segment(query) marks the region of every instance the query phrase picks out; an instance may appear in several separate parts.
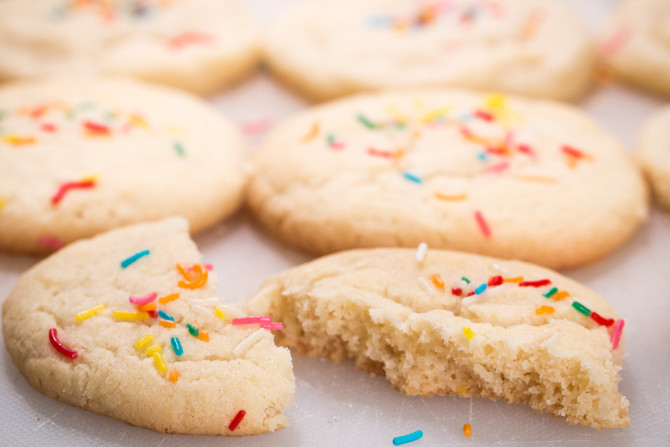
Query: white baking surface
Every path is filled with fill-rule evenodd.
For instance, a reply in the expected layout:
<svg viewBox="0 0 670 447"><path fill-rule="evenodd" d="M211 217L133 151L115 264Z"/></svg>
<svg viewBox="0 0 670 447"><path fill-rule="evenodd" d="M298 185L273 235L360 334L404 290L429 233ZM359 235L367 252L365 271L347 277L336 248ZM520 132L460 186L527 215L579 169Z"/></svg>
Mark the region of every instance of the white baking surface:
<svg viewBox="0 0 670 447"><path fill-rule="evenodd" d="M336 365L322 359L293 358L297 385L294 407L287 411L291 425L278 433L242 438L166 435L135 427L57 402L34 391L18 372L4 348L0 353L0 446L80 446L109 445L144 446L240 446L247 447L312 446L391 446L393 437L421 429L425 437L409 446L670 446L670 246L670 214L654 208L649 219L629 242L598 264L564 273L606 296L626 320L625 337L627 351L620 390L630 399L631 426L624 429L597 430L569 425L564 420L535 413L528 406L454 397L410 398L392 389L383 377L373 377L354 369L351 361ZM213 263L220 280L219 292L232 303L252 294L267 276L308 260L307 256L275 242L244 211L195 239L207 262ZM262 73L213 100L215 106L239 123L270 119L275 122L304 107L306 103ZM605 128L631 149L642 122L663 103L644 94L611 84L596 90L580 105ZM0 300L4 300L22 272L39 260L34 258L0 255ZM593 25L610 5L607 0L571 1ZM247 0L247 4L265 21L274 16L288 0ZM465 439L462 428L464 423L472 423L473 437ZM250 149L259 143L262 135L249 136Z"/></svg>

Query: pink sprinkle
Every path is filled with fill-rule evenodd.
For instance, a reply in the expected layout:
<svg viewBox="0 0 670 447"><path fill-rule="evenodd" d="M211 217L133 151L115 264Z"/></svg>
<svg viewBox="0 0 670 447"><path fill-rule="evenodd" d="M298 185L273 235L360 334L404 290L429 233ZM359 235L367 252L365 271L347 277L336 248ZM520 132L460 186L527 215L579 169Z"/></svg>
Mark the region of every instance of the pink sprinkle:
<svg viewBox="0 0 670 447"><path fill-rule="evenodd" d="M630 38L632 32L627 27L622 27L609 38L602 46L600 50L603 57L607 58L612 56L624 46Z"/></svg>
<svg viewBox="0 0 670 447"><path fill-rule="evenodd" d="M611 337L612 349L615 350L619 347L620 340L624 325L624 321L623 319L619 319L614 325L613 331Z"/></svg>
<svg viewBox="0 0 670 447"><path fill-rule="evenodd" d="M508 169L509 167L509 163L507 162L504 162L491 166L484 170L484 174L498 173L502 172Z"/></svg>
<svg viewBox="0 0 670 447"><path fill-rule="evenodd" d="M391 158L394 156L391 152L377 149L370 147L366 150L369 155Z"/></svg>
<svg viewBox="0 0 670 447"><path fill-rule="evenodd" d="M157 293L153 292L143 297L136 297L132 296L130 297L129 298L130 303L138 305L144 305L154 301L157 297Z"/></svg>
<svg viewBox="0 0 670 447"><path fill-rule="evenodd" d="M50 236L45 236L41 238L39 242L41 246L48 248L54 249L56 250L61 248L65 245L62 240L56 237Z"/></svg>
<svg viewBox="0 0 670 447"><path fill-rule="evenodd" d="M213 36L209 34L191 31L187 31L176 36L169 40L168 44L171 48L175 50L179 50L185 47L193 45L205 45L209 44L214 40Z"/></svg>
<svg viewBox="0 0 670 447"><path fill-rule="evenodd" d="M272 126L272 121L267 118L257 121L249 122L245 122L241 124L242 132L248 135L253 134L260 134L265 132L269 130Z"/></svg>
<svg viewBox="0 0 670 447"><path fill-rule="evenodd" d="M261 323L261 328L267 329L270 330L283 330L283 323L281 322L273 322L269 323Z"/></svg>
<svg viewBox="0 0 670 447"><path fill-rule="evenodd" d="M232 324L235 325L258 324L271 323L272 320L270 316L251 316L253 317L236 318L232 320Z"/></svg>
<svg viewBox="0 0 670 447"><path fill-rule="evenodd" d="M213 269L213 265L211 264L206 264L202 265L209 271L212 271ZM193 266L188 266L186 269L189 271L193 271Z"/></svg>
<svg viewBox="0 0 670 447"><path fill-rule="evenodd" d="M479 226L481 231L486 238L488 238L491 236L491 232L488 224L484 218L481 212L477 210L475 213L475 218Z"/></svg>
<svg viewBox="0 0 670 447"><path fill-rule="evenodd" d="M535 152L534 151L529 145L523 144L519 144L517 147L520 153L521 152L530 156L535 156Z"/></svg>

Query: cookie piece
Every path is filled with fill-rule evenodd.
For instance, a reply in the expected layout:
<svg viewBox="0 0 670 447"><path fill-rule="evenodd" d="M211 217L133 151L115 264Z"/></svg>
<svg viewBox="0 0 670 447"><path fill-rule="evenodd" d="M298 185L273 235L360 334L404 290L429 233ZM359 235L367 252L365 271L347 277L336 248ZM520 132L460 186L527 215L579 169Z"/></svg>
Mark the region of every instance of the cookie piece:
<svg viewBox="0 0 670 447"><path fill-rule="evenodd" d="M271 29L264 43L264 56L271 69L291 86L314 99L322 100L356 92L391 88L456 86L476 89L497 90L533 96L561 99L574 99L584 92L590 81L594 58L594 52L588 34L578 18L563 4L553 1L523 0L503 0L499 1L469 0L418 2L414 0L378 0L362 2L353 0L320 0L301 3L285 13Z"/></svg>
<svg viewBox="0 0 670 447"><path fill-rule="evenodd" d="M260 51L259 39L256 26L242 8L233 0L91 0L87 1L49 0L30 2L19 0L0 1L0 80L43 76L97 74L130 75L202 94L211 93L249 74L256 66Z"/></svg>
<svg viewBox="0 0 670 447"><path fill-rule="evenodd" d="M622 0L614 13L607 22L601 35L601 54L607 67L619 78L632 84L663 95L670 96L670 3L666 0Z"/></svg>
<svg viewBox="0 0 670 447"><path fill-rule="evenodd" d="M80 79L21 82L0 89L0 249L14 252L45 253L82 237L88 237L119 226L177 215L188 218L193 232L204 229L235 211L241 200L243 177L241 166L242 139L232 125L201 101L178 91L133 81Z"/></svg>
<svg viewBox="0 0 670 447"><path fill-rule="evenodd" d="M670 209L670 106L666 106L654 115L652 117L644 127L641 133L637 151L637 156L644 171L650 183L656 199L663 206Z"/></svg>
<svg viewBox="0 0 670 447"><path fill-rule="evenodd" d="M360 369L384 375L395 388L406 394L425 396L451 394L528 404L535 410L566 418L567 422L600 428L628 426L628 401L617 390L623 348L620 341L623 324L609 304L593 291L552 271L529 264L446 251L430 250L426 252L416 251L409 249L356 250L328 256L287 271L266 281L259 291L244 303L245 310L254 314L267 314L284 322L285 329L277 335L277 343L294 348L295 353L327 357L335 361L350 357Z"/></svg>
<svg viewBox="0 0 670 447"><path fill-rule="evenodd" d="M3 305L2 322L5 344L15 364L31 386L42 393L65 403L159 432L228 435L235 436L268 432L284 428L288 423L283 411L291 404L295 388L290 355L287 349L275 347L271 332L256 325L230 325L231 314L223 316L219 298L215 297L216 277L201 265L201 257L188 235L187 222L178 217L157 223L143 224L116 230L70 246L40 263L23 275ZM56 339L76 353L59 352ZM50 342L51 329L55 329L55 340Z"/></svg>
<svg viewBox="0 0 670 447"><path fill-rule="evenodd" d="M582 111L556 103L458 91L436 90L359 95L309 110L277 127L254 158L256 166L248 184L247 201L261 221L280 238L303 250L322 254L346 249L385 246L415 246L424 241L432 248L446 248L530 261L558 269L596 261L627 239L647 214L646 188L638 170L616 141L602 132Z"/></svg>

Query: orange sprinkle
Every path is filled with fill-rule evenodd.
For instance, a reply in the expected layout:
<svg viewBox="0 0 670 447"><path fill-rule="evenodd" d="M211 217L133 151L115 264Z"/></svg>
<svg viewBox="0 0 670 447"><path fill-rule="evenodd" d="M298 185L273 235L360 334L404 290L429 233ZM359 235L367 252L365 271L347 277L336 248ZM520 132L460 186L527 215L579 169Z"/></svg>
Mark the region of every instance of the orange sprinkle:
<svg viewBox="0 0 670 447"><path fill-rule="evenodd" d="M527 39L531 38L535 36L544 18L543 11L539 8L534 8L528 16L523 26L521 35L522 39Z"/></svg>
<svg viewBox="0 0 670 447"><path fill-rule="evenodd" d="M197 337L195 337L203 341L208 342L209 340L209 335L208 333L203 331L199 331L199 333Z"/></svg>
<svg viewBox="0 0 670 447"><path fill-rule="evenodd" d="M517 277L511 278L505 278L504 277L503 282L508 283L506 282L517 283L525 281L523 280L525 279L521 276Z"/></svg>
<svg viewBox="0 0 670 447"><path fill-rule="evenodd" d="M25 137L17 135L6 135L2 138L4 142L15 146L19 146L33 144L37 141L32 137Z"/></svg>
<svg viewBox="0 0 670 447"><path fill-rule="evenodd" d="M555 301L559 301L564 299L570 296L570 295L568 292L564 291L559 291L553 296L553 300Z"/></svg>
<svg viewBox="0 0 670 447"><path fill-rule="evenodd" d="M176 327L176 323L174 322L164 320L160 320L162 321L159 321L159 325L166 328L174 328Z"/></svg>
<svg viewBox="0 0 670 447"><path fill-rule="evenodd" d="M154 302L143 305L138 305L137 304L136 309L141 312L146 312L154 310L156 310L156 306L157 307L155 302Z"/></svg>
<svg viewBox="0 0 670 447"><path fill-rule="evenodd" d="M179 378L179 374L178 372L173 370L174 371L170 371L168 377L169 381L173 382L177 382Z"/></svg>
<svg viewBox="0 0 670 447"><path fill-rule="evenodd" d="M440 274L435 274L433 275L432 276L432 280L435 286L440 289L444 289L445 285L445 284Z"/></svg>
<svg viewBox="0 0 670 447"><path fill-rule="evenodd" d="M179 281L178 284L179 287L190 289L195 289L203 287L207 281L208 277L208 271L203 266L199 264L195 264L193 267L193 272L200 274L194 279L192 279L193 275L188 273L188 277L185 270L178 264L176 265L182 274L188 281Z"/></svg>
<svg viewBox="0 0 670 447"><path fill-rule="evenodd" d="M180 295L179 293L174 293L172 294L171 294L161 298L158 299L159 303L164 304L168 303L177 299L181 296Z"/></svg>
<svg viewBox="0 0 670 447"><path fill-rule="evenodd" d="M543 305L539 307L535 310L535 314L539 315L548 314L546 315L552 314L555 312L554 308L550 306Z"/></svg>
<svg viewBox="0 0 670 447"><path fill-rule="evenodd" d="M305 135L302 138L303 143L306 143L312 140L317 137L320 132L320 125L318 122L314 122L309 132Z"/></svg>
<svg viewBox="0 0 670 447"><path fill-rule="evenodd" d="M464 424L463 428L464 436L466 437L470 437L472 434L472 429L470 424Z"/></svg>
<svg viewBox="0 0 670 447"><path fill-rule="evenodd" d="M459 201L464 200L467 198L467 194L453 195L447 195L439 193L435 193L435 197L441 200L450 201Z"/></svg>

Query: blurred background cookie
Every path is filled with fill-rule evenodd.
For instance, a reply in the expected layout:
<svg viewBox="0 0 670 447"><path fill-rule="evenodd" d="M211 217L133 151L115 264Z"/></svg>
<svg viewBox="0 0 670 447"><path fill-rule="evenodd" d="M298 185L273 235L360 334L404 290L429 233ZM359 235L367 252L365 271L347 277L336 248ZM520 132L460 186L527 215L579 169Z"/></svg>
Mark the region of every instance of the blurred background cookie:
<svg viewBox="0 0 670 447"><path fill-rule="evenodd" d="M641 133L637 151L637 156L650 183L656 199L663 206L670 209L670 106L666 106L665 108L655 113L650 119L643 129Z"/></svg>

